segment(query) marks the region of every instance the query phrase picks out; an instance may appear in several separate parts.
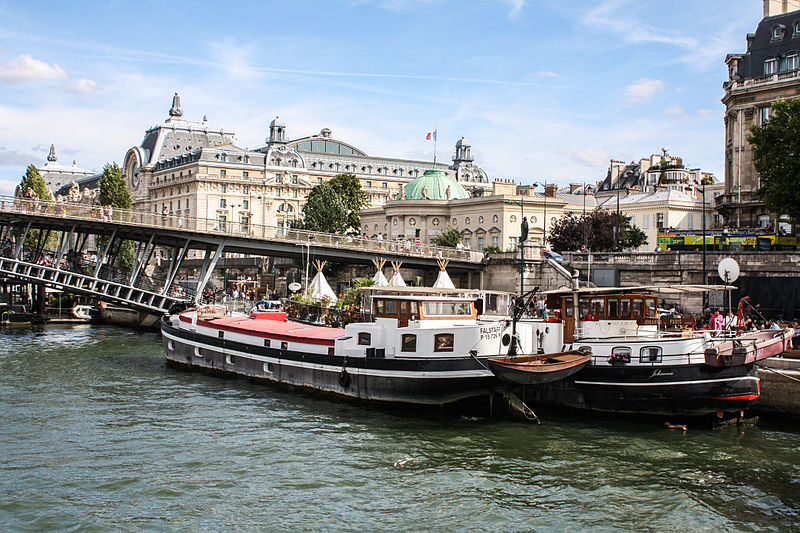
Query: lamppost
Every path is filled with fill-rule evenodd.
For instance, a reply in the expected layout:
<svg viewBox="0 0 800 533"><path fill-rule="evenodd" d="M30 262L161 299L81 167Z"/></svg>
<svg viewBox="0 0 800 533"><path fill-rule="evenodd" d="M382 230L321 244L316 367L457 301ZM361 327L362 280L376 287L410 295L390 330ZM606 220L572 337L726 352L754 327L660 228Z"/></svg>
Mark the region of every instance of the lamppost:
<svg viewBox="0 0 800 533"><path fill-rule="evenodd" d="M702 237L703 241L702 256L703 280L703 284L707 285L706 251L706 206L705 183L702 183L702 200L703 204L702 209ZM704 303L703 308L704 313L708 303L708 293L704 291L703 296Z"/></svg>
<svg viewBox="0 0 800 533"><path fill-rule="evenodd" d="M524 292L524 271L525 267L524 252L524 243L527 238L529 230L529 227L527 219L524 215L524 198L521 197L521 201L519 202L512 200L506 200L506 204L515 204L521 206L521 218L522 220L520 228L521 230L519 243L520 253L520 298Z"/></svg>
<svg viewBox="0 0 800 533"><path fill-rule="evenodd" d="M544 195L543 218L543 242L542 240L543 247L546 247L546 237L547 215L547 184L545 179L545 183L539 182L533 182L532 185L535 186L542 186L544 190Z"/></svg>
<svg viewBox="0 0 800 533"><path fill-rule="evenodd" d="M617 186L616 209L616 218L615 245L615 250L620 251L621 246L620 223L621 216L620 211L620 195L621 185L618 177Z"/></svg>

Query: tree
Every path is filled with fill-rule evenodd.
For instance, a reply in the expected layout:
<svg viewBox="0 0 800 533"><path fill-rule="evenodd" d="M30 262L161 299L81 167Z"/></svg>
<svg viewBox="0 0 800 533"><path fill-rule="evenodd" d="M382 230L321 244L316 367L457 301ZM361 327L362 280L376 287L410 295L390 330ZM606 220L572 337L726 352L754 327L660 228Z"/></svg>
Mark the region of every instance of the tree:
<svg viewBox="0 0 800 533"><path fill-rule="evenodd" d="M579 217L571 213L567 213L552 226L547 239L554 251L558 252L579 250L584 244L593 251L613 251L617 249L617 243L615 238L617 225L619 223L621 236L620 247L623 251L648 244L646 234L636 226L630 224L630 217L623 215L598 209L593 212Z"/></svg>
<svg viewBox="0 0 800 533"><path fill-rule="evenodd" d="M34 198L43 201L53 201L52 196L48 189L45 181L37 169L34 165L29 165L26 170L25 174L22 178L20 184L17 189L16 197L27 198Z"/></svg>
<svg viewBox="0 0 800 533"><path fill-rule="evenodd" d="M759 194L766 207L779 215L786 214L794 221L800 220L800 98L788 101L779 100L772 105L772 116L760 125L753 124L748 140L753 147L755 166L761 181Z"/></svg>
<svg viewBox="0 0 800 533"><path fill-rule="evenodd" d="M102 205L128 209L131 207L132 201L120 168L115 162L104 166L103 173L100 179L99 186L99 203Z"/></svg>
<svg viewBox="0 0 800 533"><path fill-rule="evenodd" d="M53 199L44 179L38 170L34 165L29 165L16 190L15 196L25 199L35 201L52 201ZM46 230L34 229L29 230L25 239L24 245L29 247L38 245L40 239L47 235L47 239L43 247L45 249L54 249L58 242L56 234L53 231L48 234ZM19 229L14 229L13 234L19 238L22 234L23 230Z"/></svg>
<svg viewBox="0 0 800 533"><path fill-rule="evenodd" d="M463 236L461 231L455 228L448 226L447 229L431 240L432 244L436 246L455 248L460 241L462 240Z"/></svg>
<svg viewBox="0 0 800 533"><path fill-rule="evenodd" d="M358 231L360 227L360 220L359 211L369 205L368 197L362 189L358 179L353 173L345 173L343 174L338 174L328 182L333 188L344 204L346 212L346 221L347 225L344 230L352 229Z"/></svg>
<svg viewBox="0 0 800 533"><path fill-rule="evenodd" d="M303 220L296 223L295 227L306 229L311 231L332 232L338 231L343 232L348 229L348 214L343 200L334 188L328 183L324 183L314 186L310 191L303 209Z"/></svg>
<svg viewBox="0 0 800 533"><path fill-rule="evenodd" d="M312 188L303 207L304 220L295 226L312 231L337 232L360 231L360 210L368 205L367 196L363 191L357 177L353 174L339 174L330 180Z"/></svg>
<svg viewBox="0 0 800 533"><path fill-rule="evenodd" d="M101 205L127 209L131 207L132 201L120 168L115 162L105 164L99 183L99 193L98 200ZM120 246L119 252L115 260L116 265L124 271L129 272L133 269L134 261L134 243L129 240L124 240ZM104 247L108 243L108 238L102 237L98 239L98 244Z"/></svg>

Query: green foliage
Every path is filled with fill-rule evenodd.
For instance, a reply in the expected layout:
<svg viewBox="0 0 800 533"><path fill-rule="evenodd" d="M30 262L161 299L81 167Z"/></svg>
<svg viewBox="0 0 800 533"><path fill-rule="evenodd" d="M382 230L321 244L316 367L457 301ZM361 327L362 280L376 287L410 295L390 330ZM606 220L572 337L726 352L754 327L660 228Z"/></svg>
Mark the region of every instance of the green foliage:
<svg viewBox="0 0 800 533"><path fill-rule="evenodd" d="M619 222L621 236L620 249L629 250L648 244L646 234L636 226L630 224L630 217L614 212L609 212L598 209L591 213L580 217L568 212L553 225L548 235L548 241L555 252L574 251L579 250L584 244L593 251L613 251L617 249L616 234L616 227Z"/></svg>
<svg viewBox="0 0 800 533"><path fill-rule="evenodd" d="M25 174L22 178L16 192L16 196L22 198L30 200L49 201L53 200L44 179L34 165L29 165L26 170ZM27 234L24 244L25 247L37 246L41 238L47 235L47 239L43 249L48 250L55 250L58 244L58 239L57 232L51 232L47 234L46 230L35 229L31 229ZM18 237L22 236L23 229L14 229L13 234Z"/></svg>
<svg viewBox="0 0 800 533"><path fill-rule="evenodd" d="M304 220L294 227L313 231L332 232L338 231L342 233L350 232L360 232L360 210L368 205L367 196L361 188L358 178L353 174L346 173L337 175L329 181L314 186L308 196L306 203L303 207Z"/></svg>
<svg viewBox="0 0 800 533"><path fill-rule="evenodd" d="M102 205L108 205L119 208L130 208L132 203L130 195L127 189L126 183L122 176L122 172L119 166L115 163L110 163L105 165L99 184L99 203Z"/></svg>
<svg viewBox="0 0 800 533"><path fill-rule="evenodd" d="M343 233L349 228L347 210L344 202L332 185L328 182L314 186L311 190L303 207L304 220L296 222L295 227L312 231L331 232L339 231ZM357 231L359 226L355 226Z"/></svg>
<svg viewBox="0 0 800 533"><path fill-rule="evenodd" d="M353 286L345 289L339 297L337 304L343 308L353 310L359 310L363 299L363 292L360 288L373 286L375 281L371 278L359 278L354 281Z"/></svg>
<svg viewBox="0 0 800 533"><path fill-rule="evenodd" d="M789 101L779 100L772 105L772 117L761 125L753 124L748 140L753 147L755 167L759 174L761 185L759 193L766 207L777 214L787 214L793 220L800 220L800 100L795 99Z"/></svg>
<svg viewBox="0 0 800 533"><path fill-rule="evenodd" d="M463 236L461 231L455 228L449 226L442 233L432 239L431 242L434 246L447 247L455 248L460 241L462 240Z"/></svg>
<svg viewBox="0 0 800 533"><path fill-rule="evenodd" d="M34 198L44 201L52 201L53 199L48 189L45 181L37 169L34 165L29 165L26 170L25 174L22 178L16 196L24 198L29 198L28 192L29 188L35 194Z"/></svg>
<svg viewBox="0 0 800 533"><path fill-rule="evenodd" d="M490 246L492 245L484 247L483 252L488 253L498 253L502 252L502 249L498 246Z"/></svg>

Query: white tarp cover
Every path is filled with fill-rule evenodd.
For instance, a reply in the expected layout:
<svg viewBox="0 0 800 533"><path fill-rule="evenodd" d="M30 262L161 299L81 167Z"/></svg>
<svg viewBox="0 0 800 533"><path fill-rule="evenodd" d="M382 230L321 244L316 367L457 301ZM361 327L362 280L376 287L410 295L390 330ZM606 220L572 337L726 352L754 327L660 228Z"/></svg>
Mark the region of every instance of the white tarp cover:
<svg viewBox="0 0 800 533"><path fill-rule="evenodd" d="M455 289L454 285L451 279L445 270L440 270L438 274L437 278L433 286L434 288L438 288Z"/></svg>
<svg viewBox="0 0 800 533"><path fill-rule="evenodd" d="M406 286L406 284L399 272L395 272L391 279L389 280L389 284L392 286L399 287Z"/></svg>
<svg viewBox="0 0 800 533"><path fill-rule="evenodd" d="M382 270L378 270L373 278L374 286L381 287L389 286L389 282L385 276Z"/></svg>
<svg viewBox="0 0 800 533"><path fill-rule="evenodd" d="M309 291L312 296L319 299L327 297L334 304L338 299L335 293L332 289L321 271L315 276L309 286Z"/></svg>

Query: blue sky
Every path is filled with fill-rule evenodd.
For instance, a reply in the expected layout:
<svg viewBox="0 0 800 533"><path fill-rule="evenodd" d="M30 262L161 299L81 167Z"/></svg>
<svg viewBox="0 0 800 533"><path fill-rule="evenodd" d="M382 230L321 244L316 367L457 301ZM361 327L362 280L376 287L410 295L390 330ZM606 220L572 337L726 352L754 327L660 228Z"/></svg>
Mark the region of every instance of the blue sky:
<svg viewBox="0 0 800 533"><path fill-rule="evenodd" d="M127 149L140 143L146 129L166 119L173 92L181 93L185 119L200 121L206 114L211 125L235 131L240 147L262 146L271 119L280 114L291 138L308 135L328 126L335 136L375 156L431 158L433 145L425 140L425 132L439 128L439 159L450 160L455 142L463 136L471 140L476 161L493 178L513 178L519 181L593 182L603 178L611 158L631 161L667 147L688 165L710 171L722 179L723 158L722 85L726 78L725 54L744 51L746 33L754 31L762 15L762 0L593 0L540 1L536 0L360 0L227 2L6 2L0 0L0 193L10 194L29 163L43 165L50 144L55 144L60 162L98 170L108 161L121 162Z"/></svg>

